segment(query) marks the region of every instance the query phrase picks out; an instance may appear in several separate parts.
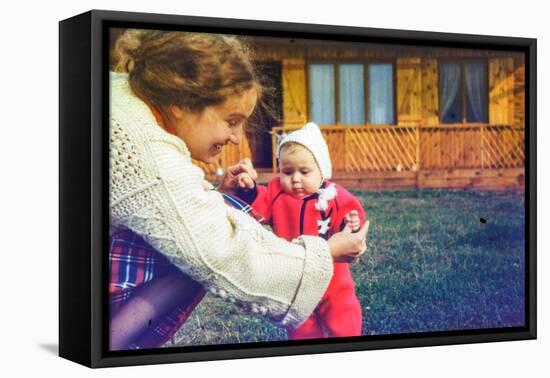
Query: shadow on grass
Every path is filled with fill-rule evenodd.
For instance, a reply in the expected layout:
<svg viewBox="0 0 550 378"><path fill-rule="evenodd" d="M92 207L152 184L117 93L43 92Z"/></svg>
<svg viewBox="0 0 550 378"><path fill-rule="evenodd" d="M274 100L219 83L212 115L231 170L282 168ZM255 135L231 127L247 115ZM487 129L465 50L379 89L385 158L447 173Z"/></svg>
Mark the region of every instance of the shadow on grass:
<svg viewBox="0 0 550 378"><path fill-rule="evenodd" d="M484 249L490 249L492 248L500 250L504 252L510 248L510 246L520 243L523 244L525 239L525 235L524 224L510 223L500 223L488 222L484 224L482 222L477 230L456 240L455 245L464 245L468 244L474 246L480 247Z"/></svg>

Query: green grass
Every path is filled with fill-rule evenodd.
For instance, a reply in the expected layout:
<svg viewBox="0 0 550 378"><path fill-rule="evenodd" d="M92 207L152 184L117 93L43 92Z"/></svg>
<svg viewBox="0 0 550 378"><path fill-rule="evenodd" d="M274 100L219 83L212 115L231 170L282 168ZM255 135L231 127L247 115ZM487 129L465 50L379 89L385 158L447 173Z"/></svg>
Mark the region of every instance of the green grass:
<svg viewBox="0 0 550 378"><path fill-rule="evenodd" d="M524 194L439 190L433 191L367 192L353 191L360 198L371 222L368 239L368 252L351 268L356 284L356 291L363 308L363 334L369 335L520 326L524 325ZM207 296L177 335L177 345L196 345L285 340L285 332L258 316L246 315L236 308L211 296ZM479 222L483 217L487 223Z"/></svg>

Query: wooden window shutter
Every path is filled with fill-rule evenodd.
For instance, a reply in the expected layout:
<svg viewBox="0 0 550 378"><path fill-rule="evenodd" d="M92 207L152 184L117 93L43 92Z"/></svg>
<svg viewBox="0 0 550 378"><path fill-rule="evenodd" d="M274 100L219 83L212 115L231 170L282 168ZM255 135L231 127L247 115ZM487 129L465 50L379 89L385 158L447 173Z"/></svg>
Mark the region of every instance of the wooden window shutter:
<svg viewBox="0 0 550 378"><path fill-rule="evenodd" d="M422 112L422 120L423 124L432 126L439 124L439 102L438 79L438 67L436 59L422 59L421 78L421 82L422 90L421 94Z"/></svg>
<svg viewBox="0 0 550 378"><path fill-rule="evenodd" d="M489 123L496 125L512 125L514 118L514 85L513 58L491 58L489 62Z"/></svg>
<svg viewBox="0 0 550 378"><path fill-rule="evenodd" d="M307 123L307 107L306 84L306 70L304 59L283 59L282 75L283 105L284 125L301 124Z"/></svg>
<svg viewBox="0 0 550 378"><path fill-rule="evenodd" d="M397 118L398 124L403 124L418 123L422 118L421 95L422 90L421 79L421 58L401 58L397 60Z"/></svg>
<svg viewBox="0 0 550 378"><path fill-rule="evenodd" d="M515 58L514 71L514 116L513 123L515 127L524 128L525 126L525 64L523 58Z"/></svg>

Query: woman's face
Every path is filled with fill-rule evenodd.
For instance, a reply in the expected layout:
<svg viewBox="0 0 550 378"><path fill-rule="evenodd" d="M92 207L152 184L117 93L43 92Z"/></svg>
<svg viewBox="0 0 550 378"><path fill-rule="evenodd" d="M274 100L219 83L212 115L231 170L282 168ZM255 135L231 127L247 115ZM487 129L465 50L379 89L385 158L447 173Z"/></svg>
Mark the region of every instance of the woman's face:
<svg viewBox="0 0 550 378"><path fill-rule="evenodd" d="M244 124L255 108L257 97L257 90L253 88L241 94L230 96L222 104L210 106L199 112L192 112L177 106L171 106L171 112L170 129L185 142L193 159L206 163L214 163L225 145L229 143L238 144L242 141Z"/></svg>

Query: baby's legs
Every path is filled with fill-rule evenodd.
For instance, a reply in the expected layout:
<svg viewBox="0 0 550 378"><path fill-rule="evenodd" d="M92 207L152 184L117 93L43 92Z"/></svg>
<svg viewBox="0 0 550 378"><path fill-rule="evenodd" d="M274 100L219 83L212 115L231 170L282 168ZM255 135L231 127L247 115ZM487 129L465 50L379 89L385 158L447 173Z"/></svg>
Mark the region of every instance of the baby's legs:
<svg viewBox="0 0 550 378"><path fill-rule="evenodd" d="M358 336L362 335L362 312L360 304L354 292L340 293L339 296L332 297L322 303L317 312L320 320L329 333L329 337L335 337Z"/></svg>
<svg viewBox="0 0 550 378"><path fill-rule="evenodd" d="M287 334L289 339L292 340L309 339L322 338L326 337L325 333L323 329L319 320L314 312L300 327L293 329L287 329Z"/></svg>
<svg viewBox="0 0 550 378"><path fill-rule="evenodd" d="M335 263L333 277L321 302L318 306L316 310L317 317L328 333L328 337L335 337L358 336L362 335L362 309L355 293L355 285L348 264L342 263Z"/></svg>

